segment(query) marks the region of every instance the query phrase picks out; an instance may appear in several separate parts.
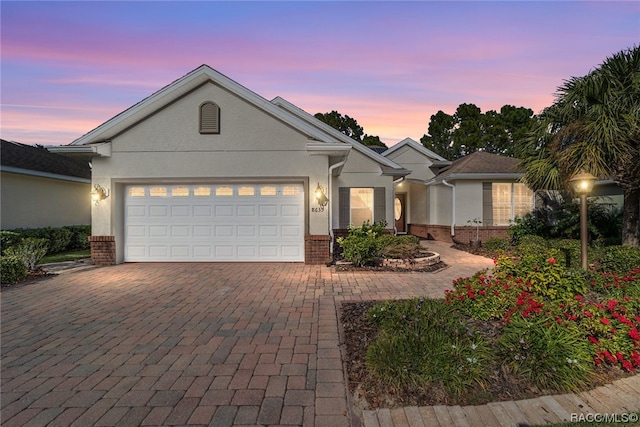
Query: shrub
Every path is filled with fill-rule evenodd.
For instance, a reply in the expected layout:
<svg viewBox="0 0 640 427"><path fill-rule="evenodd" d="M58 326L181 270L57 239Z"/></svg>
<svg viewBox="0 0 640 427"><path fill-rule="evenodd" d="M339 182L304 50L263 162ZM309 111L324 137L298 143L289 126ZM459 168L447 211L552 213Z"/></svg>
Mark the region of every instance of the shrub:
<svg viewBox="0 0 640 427"><path fill-rule="evenodd" d="M25 238L17 245L7 249L5 252L6 255L19 259L25 266L29 270L34 270L36 265L47 253L47 245L48 243L46 239L29 238Z"/></svg>
<svg viewBox="0 0 640 427"><path fill-rule="evenodd" d="M14 256L2 256L0 259L0 275L2 284L12 284L23 280L27 277L28 273L27 267L25 265L21 260Z"/></svg>
<svg viewBox="0 0 640 427"><path fill-rule="evenodd" d="M515 245L519 244L523 236L534 235L542 236L544 232L544 223L537 220L530 212L522 217L516 217L508 230L508 234L511 240L511 243Z"/></svg>
<svg viewBox="0 0 640 427"><path fill-rule="evenodd" d="M74 226L37 228L19 229L11 230L11 232L16 233L22 238L30 238L47 239L49 248L48 254L54 254L66 251L88 249L89 247L88 237L91 233L91 227L88 225L76 225Z"/></svg>
<svg viewBox="0 0 640 427"><path fill-rule="evenodd" d="M22 238L20 234L16 232L6 230L2 230L0 233L0 246L3 253L5 249L14 246L19 243Z"/></svg>
<svg viewBox="0 0 640 427"><path fill-rule="evenodd" d="M640 248L625 246L610 246L602 249L602 254L599 261L599 270L608 272L625 273L631 271L632 269L640 267Z"/></svg>
<svg viewBox="0 0 640 427"><path fill-rule="evenodd" d="M501 238L497 237L487 239L484 243L484 247L489 251L494 252L507 251L510 246L510 242L506 239Z"/></svg>
<svg viewBox="0 0 640 427"><path fill-rule="evenodd" d="M588 342L575 325L562 326L549 317L543 317L533 320L517 316L504 328L503 333L499 341L500 352L506 364L513 372L525 376L540 388L564 391L575 391L580 387L587 384L591 378L593 371L592 353Z"/></svg>
<svg viewBox="0 0 640 427"><path fill-rule="evenodd" d="M383 228L375 225L371 226L367 222L360 227L350 227L348 237L341 237L337 239L338 244L343 248L343 257L357 266L362 266L372 261L380 249L379 245L378 236L381 235Z"/></svg>
<svg viewBox="0 0 640 427"><path fill-rule="evenodd" d="M74 226L67 226L63 227L71 232L70 242L66 250L82 250L90 248L90 244L88 239L91 234L91 225L76 225Z"/></svg>
<svg viewBox="0 0 640 427"><path fill-rule="evenodd" d="M579 240L569 239L555 239L549 241L549 245L553 248L557 249L561 251L564 257L564 263L567 268L577 268L581 267L581 243Z"/></svg>

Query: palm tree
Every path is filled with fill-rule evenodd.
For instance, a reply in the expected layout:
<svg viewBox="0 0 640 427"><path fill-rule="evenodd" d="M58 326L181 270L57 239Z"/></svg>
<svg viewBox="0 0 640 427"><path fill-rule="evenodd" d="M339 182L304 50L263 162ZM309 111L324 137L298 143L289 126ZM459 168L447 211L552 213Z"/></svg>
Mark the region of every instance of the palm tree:
<svg viewBox="0 0 640 427"><path fill-rule="evenodd" d="M568 179L581 169L601 178L614 179L624 191L623 225L623 245L640 246L640 49L636 46L615 54L607 59L598 67L585 76L571 78L558 88L555 103L541 114L538 128L523 146L519 154L524 174L524 181L534 189L567 190Z"/></svg>

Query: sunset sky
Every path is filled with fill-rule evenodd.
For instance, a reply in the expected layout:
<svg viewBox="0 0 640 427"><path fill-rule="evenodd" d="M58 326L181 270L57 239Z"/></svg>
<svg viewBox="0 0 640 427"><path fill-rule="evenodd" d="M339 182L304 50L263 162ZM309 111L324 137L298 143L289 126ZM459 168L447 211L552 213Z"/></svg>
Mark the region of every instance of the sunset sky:
<svg viewBox="0 0 640 427"><path fill-rule="evenodd" d="M69 143L149 95L205 63L267 99L281 96L311 114L335 110L355 118L368 134L377 135L389 146L408 136L417 140L426 133L430 116L440 110L452 114L460 103L475 103L483 112L509 104L531 108L537 113L553 102L555 89L571 76L582 76L615 52L640 44L640 2L457 1L389 2L227 2L205 1L181 2L69 2L1 1L1 138L31 144L60 145Z"/></svg>

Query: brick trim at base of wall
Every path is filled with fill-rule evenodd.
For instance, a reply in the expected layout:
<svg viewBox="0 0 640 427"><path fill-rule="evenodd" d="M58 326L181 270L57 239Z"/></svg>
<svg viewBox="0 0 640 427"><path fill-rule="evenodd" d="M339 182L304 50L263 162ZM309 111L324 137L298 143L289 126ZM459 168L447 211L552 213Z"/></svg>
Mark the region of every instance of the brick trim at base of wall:
<svg viewBox="0 0 640 427"><path fill-rule="evenodd" d="M476 226L454 226L455 235L451 237L451 226L443 225L415 224L409 224L409 233L427 239L456 243L469 244L470 241L476 239ZM478 230L478 237L480 241L485 241L491 238L501 238L508 239L508 226L480 226Z"/></svg>
<svg viewBox="0 0 640 427"><path fill-rule="evenodd" d="M310 264L314 265L321 264L326 264L331 261L330 246L330 235L305 235L305 264Z"/></svg>
<svg viewBox="0 0 640 427"><path fill-rule="evenodd" d="M116 255L115 236L89 236L89 239L91 251L91 263L94 265L101 266L116 265Z"/></svg>

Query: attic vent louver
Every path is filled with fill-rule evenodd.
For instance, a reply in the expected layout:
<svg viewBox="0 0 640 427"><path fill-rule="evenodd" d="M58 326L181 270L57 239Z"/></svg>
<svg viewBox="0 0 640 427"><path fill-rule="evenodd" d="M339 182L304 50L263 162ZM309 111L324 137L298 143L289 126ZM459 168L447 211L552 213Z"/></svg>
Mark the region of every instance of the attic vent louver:
<svg viewBox="0 0 640 427"><path fill-rule="evenodd" d="M200 130L199 130L201 134L220 134L220 109L218 105L212 102L204 102L200 107Z"/></svg>

